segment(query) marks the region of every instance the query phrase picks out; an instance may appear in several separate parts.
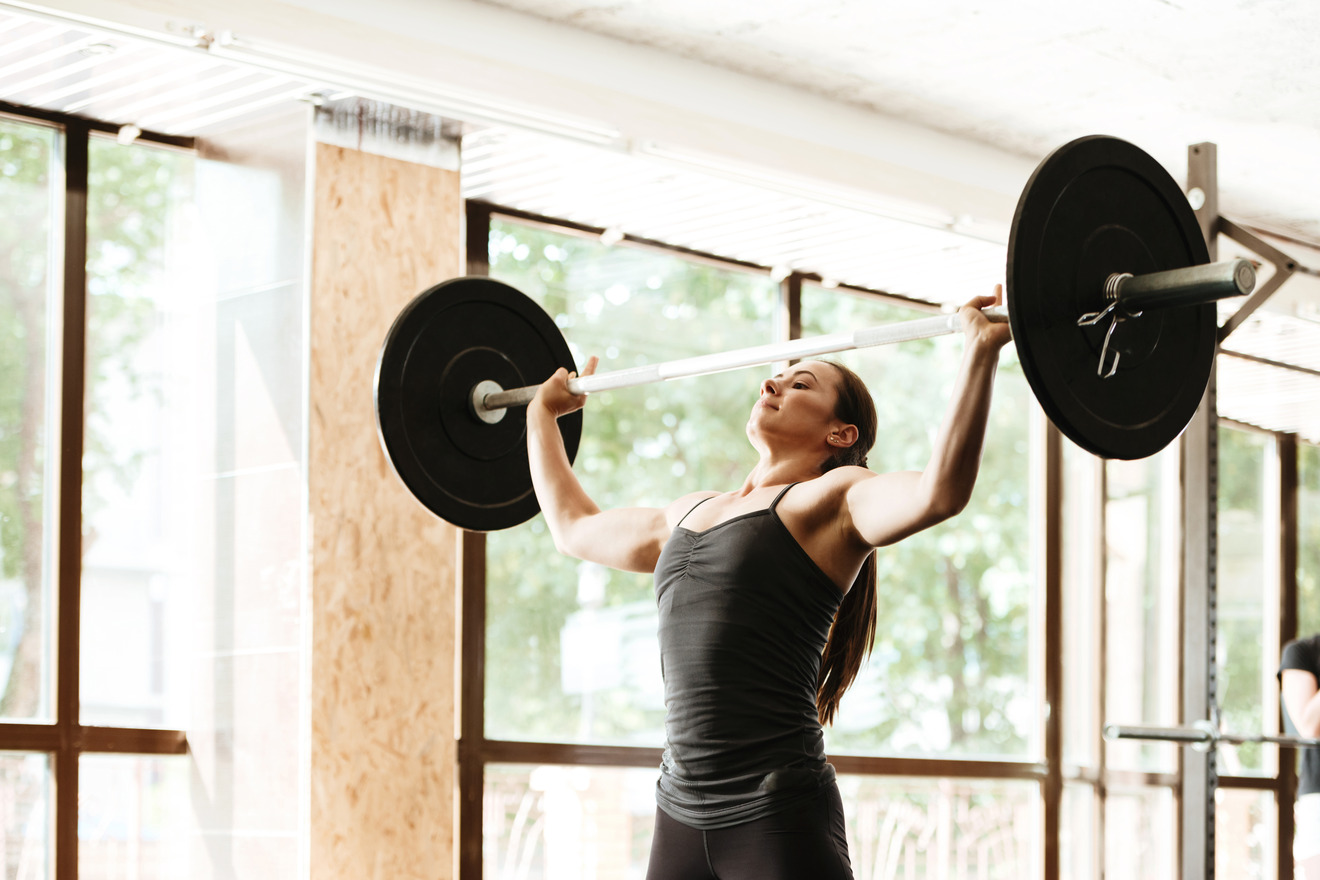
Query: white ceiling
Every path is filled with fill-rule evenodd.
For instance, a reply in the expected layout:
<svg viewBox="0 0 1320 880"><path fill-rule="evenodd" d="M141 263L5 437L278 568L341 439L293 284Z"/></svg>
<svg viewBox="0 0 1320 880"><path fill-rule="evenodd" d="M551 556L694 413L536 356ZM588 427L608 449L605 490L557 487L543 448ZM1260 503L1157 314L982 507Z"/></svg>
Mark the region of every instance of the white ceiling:
<svg viewBox="0 0 1320 880"><path fill-rule="evenodd" d="M1029 168L1059 145L1084 134L1103 133L1126 138L1151 153L1180 181L1184 178L1188 145L1205 141L1217 143L1220 210L1239 223L1320 245L1320 3L1313 0L1110 0L1103 4L1068 3L1057 0L926 0L916 3L882 0L484 0L480 4L510 10L573 29L789 87L835 105L871 113L879 140L893 119L1017 157ZM919 262L883 274L847 271L862 258L850 238L853 259L827 262L828 275L928 299L948 301L990 263L983 248L955 245L966 271L944 278L937 251L918 249ZM1315 318L1320 287L1312 276L1297 275L1273 303ZM1003 215L993 216L986 237L1003 243L1007 224ZM1285 248L1314 269L1316 251L1289 242ZM1246 254L1225 240L1225 257ZM789 261L810 271L821 267Z"/></svg>
<svg viewBox="0 0 1320 880"><path fill-rule="evenodd" d="M1005 228L1030 169L1054 148L1080 135L1103 133L1131 139L1182 180L1188 145L1208 140L1218 144L1221 209L1235 221L1320 243L1320 4L1313 0L1106 0L1105 4L1036 0L555 0L29 0L0 0L0 6L110 27L219 60L238 60L278 73L470 122L512 123L630 153L660 149L794 175L927 206L955 218Z"/></svg>
<svg viewBox="0 0 1320 880"><path fill-rule="evenodd" d="M1241 221L1320 240L1320 4L1312 0L1107 0L1099 4L1060 0L928 0L568 0L482 0L488 3L790 86L835 101L928 127L1037 161L1055 147L1083 134L1105 133L1129 139L1157 157L1173 172L1182 171L1188 144L1211 140L1219 145L1221 198L1227 212Z"/></svg>

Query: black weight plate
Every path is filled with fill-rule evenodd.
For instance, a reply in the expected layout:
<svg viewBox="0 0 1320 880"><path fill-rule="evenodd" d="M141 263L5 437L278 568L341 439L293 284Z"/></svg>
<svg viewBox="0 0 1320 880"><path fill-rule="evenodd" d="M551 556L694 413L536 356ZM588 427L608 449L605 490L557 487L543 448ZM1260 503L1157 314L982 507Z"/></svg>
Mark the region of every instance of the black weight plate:
<svg viewBox="0 0 1320 880"><path fill-rule="evenodd" d="M1191 419L1207 387L1217 343L1216 308L1211 304L1152 310L1118 324L1112 335L1106 369L1119 352L1117 373L1104 379L1097 372L1109 318L1092 327L1077 327L1079 316L1105 308L1104 281L1111 273L1126 272L1135 275L1208 263L1208 252L1194 213L1177 183L1152 157L1127 141L1095 135L1073 141L1052 152L1036 169L1020 197L1010 234L1006 277L1010 322L1023 371L1046 414L1063 433L1084 449L1105 458L1134 459L1153 455L1179 435Z"/></svg>
<svg viewBox="0 0 1320 880"><path fill-rule="evenodd" d="M471 391L478 382L489 379L508 389L540 383L561 366L574 370L572 355L553 319L532 300L506 284L484 277L465 277L444 282L420 294L398 315L382 346L376 370L375 397L378 432L388 458L404 485L431 511L452 524L472 531L491 531L518 525L538 513L527 457L525 406L508 407L503 420L492 425L477 418L470 408ZM571 461L575 458L581 434L582 414L578 411L558 420Z"/></svg>

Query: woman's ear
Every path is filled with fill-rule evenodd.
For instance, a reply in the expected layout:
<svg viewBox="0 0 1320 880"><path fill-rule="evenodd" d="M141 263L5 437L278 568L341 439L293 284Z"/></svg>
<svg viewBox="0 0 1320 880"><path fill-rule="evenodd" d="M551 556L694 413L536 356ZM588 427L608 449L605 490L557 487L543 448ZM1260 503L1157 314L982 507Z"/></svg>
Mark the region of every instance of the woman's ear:
<svg viewBox="0 0 1320 880"><path fill-rule="evenodd" d="M831 445L841 448L846 448L852 446L857 442L859 435L858 429L854 425L848 424L835 429L833 436L837 437L837 441Z"/></svg>

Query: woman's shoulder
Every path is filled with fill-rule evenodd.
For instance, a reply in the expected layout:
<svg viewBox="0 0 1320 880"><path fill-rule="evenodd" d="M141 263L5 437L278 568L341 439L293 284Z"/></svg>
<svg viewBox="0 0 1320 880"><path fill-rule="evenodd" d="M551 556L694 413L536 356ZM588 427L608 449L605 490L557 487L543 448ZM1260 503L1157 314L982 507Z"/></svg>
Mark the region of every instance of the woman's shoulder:
<svg viewBox="0 0 1320 880"><path fill-rule="evenodd" d="M804 483L822 494L832 494L836 492L845 492L854 485L883 475L864 467L847 465L834 468L815 478Z"/></svg>
<svg viewBox="0 0 1320 880"><path fill-rule="evenodd" d="M1310 636L1296 639L1286 644L1282 650L1281 668L1300 668L1314 671L1320 664L1320 634L1315 634Z"/></svg>
<svg viewBox="0 0 1320 880"><path fill-rule="evenodd" d="M791 485L784 497L784 502L794 508L841 505L850 488L860 482L878 476L875 472L862 467L852 466L842 466L830 470L820 476Z"/></svg>

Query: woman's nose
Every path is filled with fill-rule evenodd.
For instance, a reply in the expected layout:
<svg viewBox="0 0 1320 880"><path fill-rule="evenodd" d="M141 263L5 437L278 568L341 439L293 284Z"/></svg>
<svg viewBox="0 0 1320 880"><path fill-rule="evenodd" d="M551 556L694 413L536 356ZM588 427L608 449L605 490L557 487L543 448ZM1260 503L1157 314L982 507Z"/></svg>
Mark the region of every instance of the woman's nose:
<svg viewBox="0 0 1320 880"><path fill-rule="evenodd" d="M774 383L773 378L767 378L762 384L761 391L762 395L767 394L772 394L777 393L777 387Z"/></svg>

